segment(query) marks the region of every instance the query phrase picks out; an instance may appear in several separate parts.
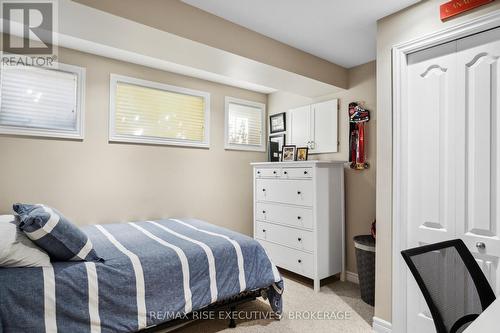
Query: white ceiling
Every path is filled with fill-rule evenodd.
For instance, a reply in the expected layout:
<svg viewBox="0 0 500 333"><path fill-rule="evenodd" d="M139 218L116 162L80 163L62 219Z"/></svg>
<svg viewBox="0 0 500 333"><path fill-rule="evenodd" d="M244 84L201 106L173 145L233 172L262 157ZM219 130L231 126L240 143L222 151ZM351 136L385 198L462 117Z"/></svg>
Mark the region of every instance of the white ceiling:
<svg viewBox="0 0 500 333"><path fill-rule="evenodd" d="M184 2L259 33L347 68L368 62L376 58L376 24L377 20L415 3L419 0L310 0L181 0Z"/></svg>

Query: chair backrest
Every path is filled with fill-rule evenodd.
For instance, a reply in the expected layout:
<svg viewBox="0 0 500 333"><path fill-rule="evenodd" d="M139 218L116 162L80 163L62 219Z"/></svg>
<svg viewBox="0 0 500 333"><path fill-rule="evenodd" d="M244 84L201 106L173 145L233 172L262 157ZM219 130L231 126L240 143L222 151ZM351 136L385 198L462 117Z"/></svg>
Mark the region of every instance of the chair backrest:
<svg viewBox="0 0 500 333"><path fill-rule="evenodd" d="M472 255L462 240L457 239L406 250L401 253L422 292L433 318L437 333L450 333L461 332L483 311L496 299L495 295L486 278Z"/></svg>

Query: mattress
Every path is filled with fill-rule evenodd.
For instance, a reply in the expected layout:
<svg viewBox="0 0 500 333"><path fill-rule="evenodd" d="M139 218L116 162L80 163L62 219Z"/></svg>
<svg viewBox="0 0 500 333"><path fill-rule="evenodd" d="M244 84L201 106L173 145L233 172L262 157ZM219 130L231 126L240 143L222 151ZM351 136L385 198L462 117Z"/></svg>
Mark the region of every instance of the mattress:
<svg viewBox="0 0 500 333"><path fill-rule="evenodd" d="M0 268L0 333L17 332L134 332L178 318L183 315L247 291L270 287L268 295L272 310L281 314L283 282L277 270L259 243L244 235L195 219L166 219L164 220L87 226L82 229L90 238L98 255L103 258L105 262L52 262L51 266L39 268Z"/></svg>

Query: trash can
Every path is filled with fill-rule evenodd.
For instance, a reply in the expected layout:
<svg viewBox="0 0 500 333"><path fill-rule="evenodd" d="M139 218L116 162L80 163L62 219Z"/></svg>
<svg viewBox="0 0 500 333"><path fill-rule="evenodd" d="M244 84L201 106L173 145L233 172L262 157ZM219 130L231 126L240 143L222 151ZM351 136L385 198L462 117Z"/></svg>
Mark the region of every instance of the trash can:
<svg viewBox="0 0 500 333"><path fill-rule="evenodd" d="M354 237L354 242L356 255L358 275L361 294L361 297L364 302L370 305L374 306L375 294L375 238L370 235L362 235Z"/></svg>

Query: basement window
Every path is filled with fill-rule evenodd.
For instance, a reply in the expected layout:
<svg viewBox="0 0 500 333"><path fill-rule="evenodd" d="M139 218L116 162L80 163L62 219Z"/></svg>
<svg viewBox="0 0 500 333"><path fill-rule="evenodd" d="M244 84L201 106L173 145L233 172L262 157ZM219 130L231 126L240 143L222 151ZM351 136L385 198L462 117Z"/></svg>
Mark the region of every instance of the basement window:
<svg viewBox="0 0 500 333"><path fill-rule="evenodd" d="M112 74L111 78L109 141L200 147L209 147L210 94L205 92Z"/></svg>

